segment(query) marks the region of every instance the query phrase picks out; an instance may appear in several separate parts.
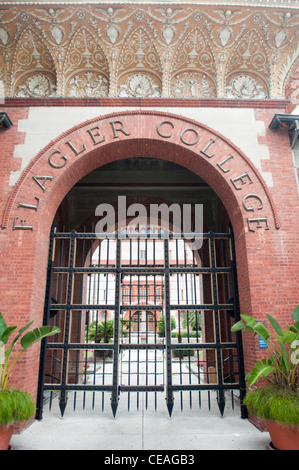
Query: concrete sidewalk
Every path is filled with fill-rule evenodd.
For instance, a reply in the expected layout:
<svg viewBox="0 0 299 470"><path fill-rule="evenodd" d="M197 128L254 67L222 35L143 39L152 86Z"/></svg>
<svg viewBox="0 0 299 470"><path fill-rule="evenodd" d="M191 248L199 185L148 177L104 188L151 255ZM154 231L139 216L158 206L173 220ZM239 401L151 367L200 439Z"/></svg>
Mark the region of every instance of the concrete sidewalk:
<svg viewBox="0 0 299 470"><path fill-rule="evenodd" d="M223 418L220 415L215 397L211 401L211 411L204 402L202 408L198 408L198 395L193 398L191 411L189 404L189 400L183 403L184 410L182 412L178 393L171 418L169 417L163 394L157 393L159 399L156 412L153 402L154 397L150 396L147 410L145 402L145 393L139 393L139 407L138 411L132 398L129 412L127 398L121 395L116 417L112 415L108 395L106 399L104 412L99 406L93 410L89 409L73 411L70 397L64 417L60 418L58 403L54 402L51 412L45 410L43 420L33 422L23 433L13 436L11 443L14 450L77 450L128 451L152 450L156 451L171 450L267 450L270 439L268 433L262 433L247 420L241 420L239 406L232 408L228 398Z"/></svg>

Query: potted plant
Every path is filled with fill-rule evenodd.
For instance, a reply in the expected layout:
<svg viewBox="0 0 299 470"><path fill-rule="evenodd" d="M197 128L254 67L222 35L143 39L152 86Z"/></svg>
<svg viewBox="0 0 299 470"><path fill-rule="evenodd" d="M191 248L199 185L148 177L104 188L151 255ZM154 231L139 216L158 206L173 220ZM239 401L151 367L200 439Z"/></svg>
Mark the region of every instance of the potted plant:
<svg viewBox="0 0 299 470"><path fill-rule="evenodd" d="M29 420L34 416L35 410L35 405L33 400L29 393L21 390L9 387L13 369L19 359L26 350L31 346L46 337L61 332L56 326L51 330L50 326L45 326L27 331L34 321L34 319L22 328L15 326L7 326L2 314L0 312L0 450L8 450L9 444L15 423ZM12 357L12 354L19 341L21 347ZM15 333L14 337L11 336Z"/></svg>
<svg viewBox="0 0 299 470"><path fill-rule="evenodd" d="M284 450L299 450L299 396L298 392L299 372L299 304L292 313L293 325L287 325L287 329L283 330L277 320L267 312L267 317L274 330L274 335L260 322L247 315L241 315L241 320L234 324L230 330L251 332L259 336L264 343L268 351L268 357L262 359L255 364L253 368L245 377L248 382L249 390L245 396L244 403L252 414L265 420L272 440L272 445L275 449ZM263 377L267 384L257 389L256 384Z"/></svg>

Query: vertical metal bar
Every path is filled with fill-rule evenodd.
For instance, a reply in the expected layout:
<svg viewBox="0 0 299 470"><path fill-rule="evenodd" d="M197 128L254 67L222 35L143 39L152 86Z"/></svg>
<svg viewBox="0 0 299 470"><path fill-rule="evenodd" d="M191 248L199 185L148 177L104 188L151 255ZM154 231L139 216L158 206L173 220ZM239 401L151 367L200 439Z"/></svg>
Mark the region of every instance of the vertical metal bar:
<svg viewBox="0 0 299 470"><path fill-rule="evenodd" d="M45 296L44 313L43 325L48 325L49 323L50 313L51 295L53 275L53 262L54 236L56 229L55 223L53 224L51 229L50 236L50 240L48 260L47 277L47 287ZM40 364L39 370L38 387L37 393L36 414L36 419L41 420L43 413L43 403L44 385L46 364L47 342L47 338L44 338L41 343Z"/></svg>
<svg viewBox="0 0 299 470"><path fill-rule="evenodd" d="M247 407L243 403L246 392L245 372L244 367L244 361L243 350L242 337L241 332L236 333L237 352L238 362L239 380L240 392L241 414L241 419L247 419L248 415ZM234 236L231 228L230 227L231 237L231 242L232 262L231 260L232 276L233 296L234 308L235 322L240 321L240 312L239 299L237 279L237 273L235 251Z"/></svg>
<svg viewBox="0 0 299 470"><path fill-rule="evenodd" d="M215 329L216 351L217 361L218 383L218 396L217 400L219 409L222 416L223 416L225 405L225 396L223 386L222 361L221 351L220 347L220 338L219 319L218 300L217 279L217 275L215 270L216 266L215 251L215 243L214 232L210 230L210 245L211 259L212 275L213 297L214 307Z"/></svg>
<svg viewBox="0 0 299 470"><path fill-rule="evenodd" d="M69 274L67 292L66 316L65 321L65 331L63 349L62 377L59 404L61 414L63 417L67 403L67 395L66 388L68 368L68 349L70 328L71 316L71 311L70 307L72 299L73 283L73 278L74 274L73 270L74 266L75 244L76 240L76 233L74 229L71 233L71 240L69 260Z"/></svg>
<svg viewBox="0 0 299 470"><path fill-rule="evenodd" d="M173 408L174 402L173 396L173 392L171 388L172 384L172 361L170 345L171 345L171 329L170 296L170 282L169 259L169 240L166 238L164 241L164 251L165 273L165 325L166 347L166 402L169 414L171 416Z"/></svg>
<svg viewBox="0 0 299 470"><path fill-rule="evenodd" d="M114 335L113 374L113 388L111 398L111 406L114 418L115 417L118 405L119 397L119 376L118 372L119 360L119 339L120 333L119 329L120 321L120 296L121 272L121 240L120 233L117 233L116 242L116 262L115 285L115 308L114 331Z"/></svg>

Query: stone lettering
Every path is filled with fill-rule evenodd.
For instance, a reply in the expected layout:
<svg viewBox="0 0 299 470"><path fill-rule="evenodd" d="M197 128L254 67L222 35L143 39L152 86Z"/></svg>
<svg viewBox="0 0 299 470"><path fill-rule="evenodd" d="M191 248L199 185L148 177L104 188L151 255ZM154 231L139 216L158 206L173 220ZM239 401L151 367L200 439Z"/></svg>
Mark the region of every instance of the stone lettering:
<svg viewBox="0 0 299 470"><path fill-rule="evenodd" d="M17 220L20 218L16 216L14 219L13 226L13 230L32 230L34 229L34 225L30 226L24 224L26 224L26 220L21 220L21 225L17 225Z"/></svg>
<svg viewBox="0 0 299 470"><path fill-rule="evenodd" d="M210 155L206 153L210 146L214 143L215 143L215 140L211 139L210 139L209 143L206 145L204 149L200 151L200 152L208 158L210 158L214 157L214 154Z"/></svg>
<svg viewBox="0 0 299 470"><path fill-rule="evenodd" d="M77 150L71 142L72 141L67 141L66 143L72 150L75 154L75 156L77 156L83 152L86 151L86 148L84 144L83 145L82 149L79 151Z"/></svg>
<svg viewBox="0 0 299 470"><path fill-rule="evenodd" d="M128 136L132 135L125 129L125 125L121 120L105 121L110 124L112 131L107 138L101 131L99 125L86 129L83 133L77 135L75 145L69 140L65 143L71 150L75 156L78 156L86 151L91 139L93 147L103 143L107 140L111 142L123 136ZM198 143L201 136L200 131L195 128L187 127L180 131L175 133L176 123L169 120L164 120L156 126L156 133L163 139L169 139L174 138L177 143L178 137L181 143L187 146L194 146ZM260 211L264 208L262 198L256 194L251 193L244 196L242 201L243 209L247 212L253 212ZM61 151L56 149L51 151L48 161L49 165L55 170L63 169L67 164L70 158ZM242 190L244 185L252 184L253 181L245 166L244 173L230 179L235 190ZM198 154L210 159L214 158L216 153L213 146L217 141L217 137L213 136L206 140L205 147L198 151ZM230 154L219 163L214 162L214 168L225 174L231 171L235 160L233 155ZM248 218L247 220L249 231L254 232L259 228L264 226L266 230L269 230L268 220L266 216L262 218ZM34 175L32 177L43 193L47 191L49 184L55 177L51 175ZM15 217L13 223L13 230L33 230L35 226L27 224L25 220L18 221L19 217ZM41 198L34 196L36 203L31 204L23 202L18 202L18 207L38 211L40 206ZM175 210L173 216L175 226L178 224ZM139 206L137 204L133 209L138 210ZM174 203L171 209L177 208ZM160 209L165 208L162 204ZM33 190L31 194L35 194Z"/></svg>
<svg viewBox="0 0 299 470"><path fill-rule="evenodd" d="M52 159L55 154L57 154L61 155L61 152L57 150L54 150L56 151L52 152L48 159L50 166L56 169L58 169L62 168L67 164L68 160L68 159L64 154L61 158L62 161L64 162L59 165L55 164Z"/></svg>
<svg viewBox="0 0 299 470"><path fill-rule="evenodd" d="M267 217L263 217L265 218L257 218L247 219L248 225L249 230L253 232L255 232L255 230L251 227L251 223L257 223L257 228L262 228L261 222L263 222L267 225L266 226L265 230L269 230L268 220Z"/></svg>
<svg viewBox="0 0 299 470"><path fill-rule="evenodd" d="M163 138L168 138L172 137L172 133L166 135L161 133L161 127L164 125L170 125L173 130L175 126L174 125L171 121L163 121L162 124L161 122L157 128L157 133Z"/></svg>
<svg viewBox="0 0 299 470"><path fill-rule="evenodd" d="M199 133L195 130L191 128L189 128L182 131L180 138L182 142L186 145L191 146L195 145L199 140ZM192 142L188 142L184 140L185 134L185 133L190 132L191 132L195 134L195 140Z"/></svg>
<svg viewBox="0 0 299 470"><path fill-rule="evenodd" d="M237 186L235 183L238 181L240 181L242 185L246 184L246 180L245 182L244 178L248 178L250 182L249 184L252 184L253 182L251 178L247 172L242 175L233 179L231 179L232 184L233 184L236 190L241 190L242 188Z"/></svg>
<svg viewBox="0 0 299 470"><path fill-rule="evenodd" d="M113 121L109 123L112 127L114 137L112 138L119 138L119 135L118 137L117 132L122 132L125 136L129 136L131 134L124 130L124 124L120 121ZM120 127L116 127L117 124L120 124Z"/></svg>
<svg viewBox="0 0 299 470"><path fill-rule="evenodd" d="M33 180L38 184L43 191L44 193L47 189L44 185L47 180L53 181L54 176L33 176ZM42 180L42 182L38 181L41 180Z"/></svg>
<svg viewBox="0 0 299 470"><path fill-rule="evenodd" d="M102 140L97 141L96 138L97 137L101 137L99 133L93 133L93 131L98 130L99 130L99 127L97 126L89 130L87 130L87 132L90 136L92 140L94 145L97 145L104 142L105 140L105 135L102 139Z"/></svg>
<svg viewBox="0 0 299 470"><path fill-rule="evenodd" d="M31 205L23 203L19 203L18 207L22 207L35 210L37 211L39 207L40 202L40 198L36 197L34 198L37 200L37 204L35 205Z"/></svg>
<svg viewBox="0 0 299 470"><path fill-rule="evenodd" d="M233 159L233 156L230 154L226 159L219 163L217 163L217 166L225 173L229 172L231 170L227 168L223 168L223 165L229 161L231 159Z"/></svg>
<svg viewBox="0 0 299 470"><path fill-rule="evenodd" d="M254 198L259 200L260 204L260 206L256 209L259 210L263 209L263 202L261 198L257 195L253 194L247 194L243 199L243 206L246 211L255 211L254 207L248 207L246 204L247 199L250 198Z"/></svg>

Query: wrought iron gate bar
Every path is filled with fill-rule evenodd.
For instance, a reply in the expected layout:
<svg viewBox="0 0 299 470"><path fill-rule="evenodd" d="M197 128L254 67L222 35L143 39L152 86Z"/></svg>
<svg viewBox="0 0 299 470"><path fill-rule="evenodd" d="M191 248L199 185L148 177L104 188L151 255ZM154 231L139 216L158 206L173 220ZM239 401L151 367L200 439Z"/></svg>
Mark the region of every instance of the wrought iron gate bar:
<svg viewBox="0 0 299 470"><path fill-rule="evenodd" d="M239 385L237 384L222 384L221 386L216 384L189 384L185 385L181 384L183 385L171 385L171 387L170 387L172 391L203 391L212 390L216 391L233 390L239 390Z"/></svg>
<svg viewBox="0 0 299 470"><path fill-rule="evenodd" d="M213 311L220 310L233 310L233 304L204 304L171 304L170 306L170 310L193 310L191 309L198 310L215 310Z"/></svg>
<svg viewBox="0 0 299 470"><path fill-rule="evenodd" d="M63 415L67 404L66 386L68 363L67 357L68 353L68 348L70 328L70 305L73 288L73 275L71 271L73 267L74 263L75 245L75 232L73 229L70 239L71 243L70 248L69 262L70 268L67 290L66 320L65 324L63 352L62 367L61 391L60 396L59 405L62 416Z"/></svg>
<svg viewBox="0 0 299 470"><path fill-rule="evenodd" d="M173 395L171 387L172 383L172 361L170 345L171 343L171 325L170 302L170 284L169 261L169 241L165 239L164 244L164 251L165 273L165 326L166 348L166 402L169 414L171 416L173 408L174 402Z"/></svg>
<svg viewBox="0 0 299 470"><path fill-rule="evenodd" d="M219 389L219 395L217 398L219 409L223 416L225 405L225 398L223 386L223 379L222 360L220 350L217 346L216 350L217 362L217 370ZM211 259L211 265L213 269L212 277L213 293L214 303L218 304L218 293L216 273L215 271L216 265L215 251L214 238L214 233L211 233L210 253ZM219 322L219 318L218 309L214 309L215 321L215 336L217 345L221 344L219 326L220 326Z"/></svg>
<svg viewBox="0 0 299 470"><path fill-rule="evenodd" d="M120 332L119 328L120 324L120 284L121 280L120 276L121 256L121 242L119 238L116 241L117 246L116 249L116 262L115 285L115 303L116 305L114 323L114 347L115 349L113 357L113 388L111 398L111 406L114 417L117 410L119 398L119 362L118 353L120 338Z"/></svg>
<svg viewBox="0 0 299 470"><path fill-rule="evenodd" d="M62 344L64 343L49 343L47 347L49 350L52 349L59 349L57 348L63 349L65 348L69 350L75 350L79 349L88 350L109 350L113 351L115 349L115 345L114 344L106 343L99 344L99 343L92 344L78 343L70 343L67 345Z"/></svg>
<svg viewBox="0 0 299 470"><path fill-rule="evenodd" d="M87 238L105 240L107 239L112 240L121 239L119 240L137 239L141 240L145 239L164 240L168 239L183 240L193 240L194 238L205 239L213 238L216 239L231 239L232 236L230 232L218 233L214 233L213 231L202 233L198 233L194 232L181 234L182 233L176 233L168 232L167 235L165 234L151 232L151 233L126 233L122 232L110 233L91 232L93 233L85 232L75 232L75 238ZM73 231L69 232L59 232L55 231L55 238L70 238Z"/></svg>
<svg viewBox="0 0 299 470"><path fill-rule="evenodd" d="M55 304L57 303L53 304L51 308L57 310L62 310L66 308L66 306L69 307L69 310L115 310L116 307L115 304L77 304L73 303L65 304Z"/></svg>
<svg viewBox="0 0 299 470"><path fill-rule="evenodd" d="M201 349L213 349L211 350L219 349L229 349L236 348L238 344L234 343L178 343L174 344L170 344L169 347L171 349L188 349L186 350L192 349L196 350Z"/></svg>
<svg viewBox="0 0 299 470"><path fill-rule="evenodd" d="M160 392L164 391L164 386L152 385L154 386L144 385L140 385L136 386L132 385L125 386L120 384L119 389L122 392Z"/></svg>
<svg viewBox="0 0 299 470"><path fill-rule="evenodd" d="M131 343L129 344L120 344L119 346L119 350L160 350L164 351L165 349L165 345L163 344L159 344L155 343L151 344L144 344L140 343L136 344Z"/></svg>
<svg viewBox="0 0 299 470"><path fill-rule="evenodd" d="M77 392L83 392L83 407L86 407L86 394L91 392L93 409L96 391L101 394L103 410L105 393L111 393L111 408L115 417L121 393L128 393L128 410L131 403L131 394L137 393L137 409L139 405L139 392L146 392L146 407L149 393L154 393L156 408L157 404L157 392L165 391L168 410L171 416L174 404L174 392L180 392L181 409L183 409L183 393L189 392L190 408L193 403L192 392L198 392L198 402L201 407L203 391L207 396L209 409L211 402L211 391L216 392L219 411L223 414L225 406L225 392L238 390L243 399L245 388L242 343L239 333L233 338L230 332L230 319L239 320L239 309L234 245L232 233L216 233L184 234L185 238L206 240L201 249L187 256L188 242L181 234L165 233L125 233L101 234L74 231L67 233L55 232L54 227L51 232L44 316L44 324L48 324L52 317L62 333L42 343L38 395L37 418L42 419L43 392L53 393L59 392L59 406L63 416L70 392L74 392L74 410L78 399ZM246 418L246 409L241 405L241 416ZM173 321L176 325L173 333Z"/></svg>
<svg viewBox="0 0 299 470"><path fill-rule="evenodd" d="M234 310L234 304L174 304L170 304L170 310L192 310L190 309L199 310ZM79 304L70 303L69 306L70 310L115 310L116 306L113 304ZM121 304L122 308L126 310L133 310L142 309L157 310L162 311L162 305L140 304ZM50 307L56 310L61 310L65 309L67 304L55 304Z"/></svg>
<svg viewBox="0 0 299 470"><path fill-rule="evenodd" d="M75 391L93 391L108 392L112 392L113 390L113 386L103 385L76 385L72 384L70 385L66 384L64 387L64 391L66 392ZM45 385L44 390L47 391L61 391L61 386L57 385Z"/></svg>
<svg viewBox="0 0 299 470"><path fill-rule="evenodd" d="M170 266L169 271L170 274L177 274L192 273L196 274L209 273L232 273L232 268L226 267L221 268L217 267L212 268L206 267L202 268L192 267L185 267L181 268L179 267L171 268ZM63 273L67 272L80 273L110 273L115 274L115 268L104 267L100 268L91 266L93 267L74 267L71 269L68 267L59 267L53 268L53 273ZM147 268L143 267L137 267L133 268L125 267L120 267L120 271L125 274L138 275L146 274L149 275L164 274L165 270L162 268L153 267L153 266Z"/></svg>

